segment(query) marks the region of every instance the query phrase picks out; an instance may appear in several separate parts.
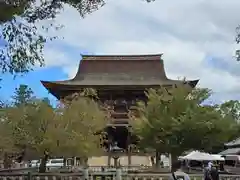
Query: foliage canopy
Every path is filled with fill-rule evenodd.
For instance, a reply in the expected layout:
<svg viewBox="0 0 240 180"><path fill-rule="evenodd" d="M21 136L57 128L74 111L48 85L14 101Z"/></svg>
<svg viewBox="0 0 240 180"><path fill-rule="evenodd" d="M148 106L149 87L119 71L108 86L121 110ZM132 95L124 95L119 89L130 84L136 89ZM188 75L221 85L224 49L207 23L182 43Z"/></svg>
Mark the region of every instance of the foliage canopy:
<svg viewBox="0 0 240 180"><path fill-rule="evenodd" d="M77 156L86 158L99 153L103 150L100 145L102 139L105 134L95 134L104 128L108 120L108 116L107 115L94 100L88 97L80 95L71 101L62 106L54 108L45 100L37 99L28 103L24 103L9 107L3 110L2 117L3 121L0 127L7 131L1 131L1 136L5 134L6 140L0 142L0 149L4 149L6 145L10 149L17 149L17 153L23 150L26 152L26 158L30 159L41 158L46 160L49 156L54 157L70 157ZM9 139L13 143L7 143Z"/></svg>
<svg viewBox="0 0 240 180"><path fill-rule="evenodd" d="M221 146L232 138L238 136L239 123L233 119L225 118L229 116L222 116L222 115L218 106L204 105L201 103L210 96L210 91L206 89L194 89L191 93L184 87L172 87L170 91L165 88L155 89L150 89L146 94L148 98L148 102L139 102L137 106L137 113L131 117L131 123L133 128L133 132L140 138L139 146L143 149L153 150L160 153L170 153L175 157L180 155L185 151L192 149L201 150L209 152L214 151L214 148Z"/></svg>

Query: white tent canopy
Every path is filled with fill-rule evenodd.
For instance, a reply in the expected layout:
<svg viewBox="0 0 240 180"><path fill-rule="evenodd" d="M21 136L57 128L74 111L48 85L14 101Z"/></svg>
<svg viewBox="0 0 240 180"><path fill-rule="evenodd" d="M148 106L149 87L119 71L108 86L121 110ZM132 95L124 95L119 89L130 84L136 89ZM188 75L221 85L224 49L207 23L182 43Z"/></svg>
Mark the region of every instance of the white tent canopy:
<svg viewBox="0 0 240 180"><path fill-rule="evenodd" d="M192 152L185 156L181 157L180 158L180 159L185 160L189 160L204 161L221 161L225 159L220 156L212 155L211 154L197 151L192 151Z"/></svg>
<svg viewBox="0 0 240 180"><path fill-rule="evenodd" d="M210 154L219 160L216 161L225 161L225 158L223 157L221 156L223 155L215 154Z"/></svg>

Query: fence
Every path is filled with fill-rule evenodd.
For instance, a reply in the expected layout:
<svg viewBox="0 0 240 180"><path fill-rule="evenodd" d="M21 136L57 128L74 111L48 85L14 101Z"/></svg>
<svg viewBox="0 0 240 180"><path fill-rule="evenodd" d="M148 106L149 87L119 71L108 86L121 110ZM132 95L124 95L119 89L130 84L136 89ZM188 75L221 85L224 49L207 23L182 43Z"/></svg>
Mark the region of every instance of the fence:
<svg viewBox="0 0 240 180"><path fill-rule="evenodd" d="M148 172L153 170L151 166L132 166L128 167L126 166L122 166L121 169L122 172ZM26 168L20 168L4 169L0 169L0 173L5 173L9 172L13 173L20 173L34 172L38 172L38 167L30 167ZM82 170L82 168L80 167L65 167L59 168L57 165L56 167L52 166L50 167L52 168L47 169L47 172L65 172L63 173L72 172L78 172ZM111 172L116 171L116 169L115 167L103 166L89 166L88 168L89 172L96 172L96 173L104 171L105 172ZM162 173L167 173L169 172L169 168L160 168L162 169L157 169L157 172Z"/></svg>
<svg viewBox="0 0 240 180"><path fill-rule="evenodd" d="M0 180L168 180L169 176L169 174L149 173L130 173L122 172L117 170L116 172L103 172L89 173L91 174L85 173L40 173L9 173L0 173ZM240 175L220 175L220 180L240 180ZM190 175L191 180L202 180L203 176L200 174L194 174Z"/></svg>

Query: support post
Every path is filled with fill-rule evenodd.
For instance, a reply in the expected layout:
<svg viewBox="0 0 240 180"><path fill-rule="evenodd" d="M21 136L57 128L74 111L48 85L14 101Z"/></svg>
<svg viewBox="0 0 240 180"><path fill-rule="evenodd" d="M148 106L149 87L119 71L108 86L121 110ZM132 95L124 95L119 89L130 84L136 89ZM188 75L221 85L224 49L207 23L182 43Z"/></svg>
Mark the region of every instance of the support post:
<svg viewBox="0 0 240 180"><path fill-rule="evenodd" d="M128 166L130 167L132 163L131 150L129 148L128 153Z"/></svg>
<svg viewBox="0 0 240 180"><path fill-rule="evenodd" d="M89 180L89 175L88 168L84 168L83 170L83 174L84 180Z"/></svg>
<svg viewBox="0 0 240 180"><path fill-rule="evenodd" d="M111 165L111 156L109 152L108 153L108 164L107 162L109 168Z"/></svg>
<svg viewBox="0 0 240 180"><path fill-rule="evenodd" d="M129 126L127 129L128 133L127 138L127 148L128 162L128 167L132 166L131 165L131 148L130 141L130 137Z"/></svg>
<svg viewBox="0 0 240 180"><path fill-rule="evenodd" d="M116 180L122 180L122 169L119 167L117 167L116 172Z"/></svg>
<svg viewBox="0 0 240 180"><path fill-rule="evenodd" d="M108 158L108 162L107 163L109 168L111 165L111 154L110 150L111 152L110 144L108 144L108 153L107 151Z"/></svg>
<svg viewBox="0 0 240 180"><path fill-rule="evenodd" d="M114 157L114 166L115 168L118 167L118 157Z"/></svg>
<svg viewBox="0 0 240 180"><path fill-rule="evenodd" d="M27 174L27 180L32 180L32 174L33 173L29 172Z"/></svg>
<svg viewBox="0 0 240 180"><path fill-rule="evenodd" d="M169 167L171 173L172 171L172 154L169 154Z"/></svg>

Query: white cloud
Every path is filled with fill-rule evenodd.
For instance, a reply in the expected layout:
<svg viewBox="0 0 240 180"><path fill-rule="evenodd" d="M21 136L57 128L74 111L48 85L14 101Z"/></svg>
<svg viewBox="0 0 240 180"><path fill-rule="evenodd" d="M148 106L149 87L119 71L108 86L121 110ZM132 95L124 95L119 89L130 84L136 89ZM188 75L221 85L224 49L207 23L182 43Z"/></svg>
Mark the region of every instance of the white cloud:
<svg viewBox="0 0 240 180"><path fill-rule="evenodd" d="M61 23L66 27L55 33L61 37L65 38L59 41L65 45L74 48L78 48L80 53L82 49L99 54L131 54L164 53L164 61L167 74L170 78L185 77L189 79L200 78L200 87L207 87L221 93L222 100L226 97L232 99L231 94L240 90L240 64L233 59L233 53L236 47L234 42L235 28L240 22L240 14L239 10L240 4L240 0L231 0L225 1L213 0L209 1L205 0L164 0L147 3L141 0L108 0L106 6L88 16L84 19L81 19L77 11L65 5L65 11L59 15L57 19L57 23ZM46 50L47 65L55 65L62 66L64 70L73 78L80 57L75 57L75 59L70 61L72 57L70 52L51 48ZM207 62L212 58L217 58L219 61L214 61L215 65ZM54 57L60 60L53 61Z"/></svg>
<svg viewBox="0 0 240 180"><path fill-rule="evenodd" d="M45 65L48 66L55 66L57 64L58 66L58 64L64 67L64 65L69 65L70 62L69 61L67 53L56 48L45 48L44 51L45 61Z"/></svg>

